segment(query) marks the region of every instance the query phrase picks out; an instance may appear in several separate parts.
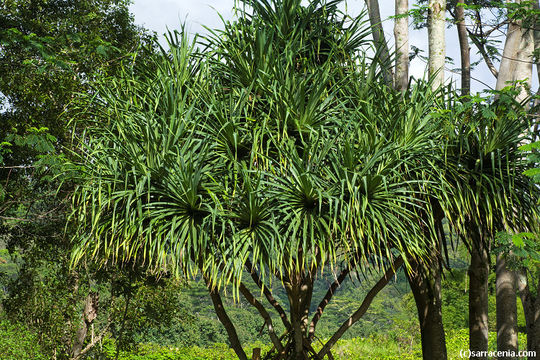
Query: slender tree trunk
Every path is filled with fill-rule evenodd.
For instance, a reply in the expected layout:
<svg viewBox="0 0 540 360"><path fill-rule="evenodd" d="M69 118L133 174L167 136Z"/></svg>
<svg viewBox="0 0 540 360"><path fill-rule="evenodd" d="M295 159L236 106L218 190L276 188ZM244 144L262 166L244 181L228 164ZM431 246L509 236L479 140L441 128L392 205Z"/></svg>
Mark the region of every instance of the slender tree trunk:
<svg viewBox="0 0 540 360"><path fill-rule="evenodd" d="M447 354L445 336L442 318L441 277L441 273L437 261L432 261L431 274L425 274L425 270L414 259L411 263L412 267L411 271L408 275L409 283L416 303L420 325L421 333L422 352L424 360L447 360Z"/></svg>
<svg viewBox="0 0 540 360"><path fill-rule="evenodd" d="M409 41L408 18L407 14L408 10L408 0L395 0L395 12L396 18L395 20L394 31L396 54L396 59L395 72L394 85L397 90L403 92L408 88L409 72Z"/></svg>
<svg viewBox="0 0 540 360"><path fill-rule="evenodd" d="M540 81L540 20L538 16L535 20L534 43L535 62L538 80ZM538 109L533 130L533 134L536 134L536 138L534 140L538 139L540 136L540 114L538 114L540 111ZM536 11L540 11L540 3L536 0L534 3L534 8ZM538 106L540 102L538 98L534 104ZM537 90L537 94L539 93Z"/></svg>
<svg viewBox="0 0 540 360"><path fill-rule="evenodd" d="M445 41L445 24L446 2L445 0L429 0L428 10L428 36L429 50L428 71L430 79L433 81L432 86L434 89L438 88L444 84L444 69L446 52Z"/></svg>
<svg viewBox="0 0 540 360"><path fill-rule="evenodd" d="M214 308L215 311L218 318L225 328L228 335L229 340L233 349L240 360L248 360L247 356L243 349L239 339L234 325L229 317L226 312L217 288L215 287L205 278L205 279Z"/></svg>
<svg viewBox="0 0 540 360"><path fill-rule="evenodd" d="M476 227L475 229L471 228L470 231L475 232L475 236L470 239L471 245L471 260L468 272L469 278L469 347L471 351L488 351L488 336L489 332L488 327L488 287L489 265L489 251L486 244L483 243L479 232L481 230ZM486 360L487 356L477 358L480 360Z"/></svg>
<svg viewBox="0 0 540 360"><path fill-rule="evenodd" d="M365 0L368 10L369 17L372 28L372 32L374 40L378 47L379 56L380 58L381 66L385 81L387 84L392 85L392 78L393 78L391 70L390 58L388 45L384 34L380 12L378 0Z"/></svg>
<svg viewBox="0 0 540 360"><path fill-rule="evenodd" d="M516 284L515 273L506 268L506 261L503 254L497 255L496 276L496 301L497 323L497 351L517 351L518 347L517 328L517 313L516 290ZM500 357L499 360L507 359L510 360L513 358L507 357Z"/></svg>
<svg viewBox="0 0 540 360"><path fill-rule="evenodd" d="M458 0L456 8L456 17L455 17L457 28L459 41L460 45L461 63L461 95L466 96L470 95L470 82L471 78L470 59L470 46L469 46L467 30L465 20L465 13L464 9L465 1L463 0Z"/></svg>
<svg viewBox="0 0 540 360"><path fill-rule="evenodd" d="M523 268L519 274L517 283L518 285L518 289L525 317L527 334L527 351L534 351L537 355L528 357L529 360L533 360L540 359L540 298L539 294L534 295L530 292L527 275L528 269ZM540 289L540 277L537 285L537 289Z"/></svg>

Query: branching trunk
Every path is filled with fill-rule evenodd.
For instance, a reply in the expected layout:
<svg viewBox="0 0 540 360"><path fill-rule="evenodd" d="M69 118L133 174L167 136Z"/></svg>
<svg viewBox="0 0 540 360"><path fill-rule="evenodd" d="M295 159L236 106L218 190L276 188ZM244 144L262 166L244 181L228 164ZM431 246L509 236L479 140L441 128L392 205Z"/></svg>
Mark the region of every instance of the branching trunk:
<svg viewBox="0 0 540 360"><path fill-rule="evenodd" d="M470 226L470 230L472 235L469 240L471 244L471 260L468 272L469 278L469 347L471 351L488 351L488 336L489 332L488 325L488 287L489 265L489 251L486 244L482 241L482 237L479 231L482 231L476 226ZM487 355L478 359L487 359Z"/></svg>
<svg viewBox="0 0 540 360"><path fill-rule="evenodd" d="M497 255L496 276L496 303L497 325L497 351L517 351L518 347L517 328L517 318L516 283L515 274L506 267L506 261L503 254ZM498 359L512 359L509 357L502 357Z"/></svg>
<svg viewBox="0 0 540 360"><path fill-rule="evenodd" d="M275 333L271 317L264 307L251 293L243 283L241 283L239 289L248 302L256 308L261 316L264 320L271 340L280 355L284 353L284 349L281 342Z"/></svg>
<svg viewBox="0 0 540 360"><path fill-rule="evenodd" d="M438 262L434 259L430 268L430 273L426 274L424 268L413 259L411 262L412 267L411 271L408 275L409 283L416 303L420 325L423 360L430 360L435 359L442 360L446 360L447 356L445 336L442 319L441 280L441 274Z"/></svg>
<svg viewBox="0 0 540 360"><path fill-rule="evenodd" d="M269 289L265 286L260 278L256 272L254 267L248 259L246 262L246 267L256 285L260 288L268 301L274 308L278 313L282 322L287 330L290 331L291 325L287 318L287 316L284 310L274 297Z"/></svg>
<svg viewBox="0 0 540 360"><path fill-rule="evenodd" d="M335 344L351 326L352 326L365 314L374 298L388 283L402 265L403 263L403 258L399 257L394 262L386 271L384 275L372 288L365 297L359 309L348 319L344 322L338 330L323 347L317 355L322 359L327 354Z"/></svg>
<svg viewBox="0 0 540 360"><path fill-rule="evenodd" d="M396 59L394 85L396 89L403 92L407 89L409 77L409 41L408 18L407 14L408 10L408 0L395 0L395 14L396 16L394 28L394 33L396 52Z"/></svg>
<svg viewBox="0 0 540 360"><path fill-rule="evenodd" d="M429 0L428 23L428 35L429 51L428 70L429 76L432 81L432 86L434 89L438 88L444 84L444 69L446 52L445 43L445 24L446 2L445 0Z"/></svg>
<svg viewBox="0 0 540 360"><path fill-rule="evenodd" d="M81 326L78 330L76 335L75 342L72 348L72 358L79 358L81 354L85 340L87 336L88 330L93 322L97 316L99 299L99 294L95 293L90 293L86 298L83 313L83 317Z"/></svg>

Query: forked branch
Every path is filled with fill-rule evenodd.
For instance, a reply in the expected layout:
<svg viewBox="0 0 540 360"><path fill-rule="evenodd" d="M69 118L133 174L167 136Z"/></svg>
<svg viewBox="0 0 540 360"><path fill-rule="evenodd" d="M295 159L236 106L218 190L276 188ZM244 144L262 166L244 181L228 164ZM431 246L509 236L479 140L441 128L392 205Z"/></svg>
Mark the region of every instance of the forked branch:
<svg viewBox="0 0 540 360"><path fill-rule="evenodd" d="M322 359L350 327L356 323L365 313L375 297L388 283L403 263L403 259L400 255L386 271L384 275L372 288L365 297L359 309L348 319L344 322L338 330L324 346L320 351L318 355Z"/></svg>

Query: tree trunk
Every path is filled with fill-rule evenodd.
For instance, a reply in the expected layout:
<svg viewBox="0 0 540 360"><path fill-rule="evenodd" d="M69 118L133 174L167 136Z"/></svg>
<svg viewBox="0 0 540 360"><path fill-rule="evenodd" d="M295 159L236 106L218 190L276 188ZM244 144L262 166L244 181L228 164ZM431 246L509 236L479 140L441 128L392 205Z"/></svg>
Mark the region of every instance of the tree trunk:
<svg viewBox="0 0 540 360"><path fill-rule="evenodd" d="M500 66L496 86L496 90L502 90L503 88L516 81L525 81L525 85L521 90L517 98L518 101L522 101L528 96L531 82L532 72L533 53L534 49L534 31L523 26L523 19L510 19ZM516 0L517 4L523 0Z"/></svg>
<svg viewBox="0 0 540 360"><path fill-rule="evenodd" d="M86 298L83 313L83 317L81 327L77 330L75 341L71 353L72 358L78 358L81 353L88 331L91 325L97 316L99 299L99 294L95 293L90 293Z"/></svg>
<svg viewBox="0 0 540 360"><path fill-rule="evenodd" d="M205 278L206 283L216 314L218 318L225 328L228 335L229 340L233 349L240 360L248 360L247 356L243 349L239 339L234 325L229 317L226 312L217 288L212 285L209 280Z"/></svg>
<svg viewBox="0 0 540 360"><path fill-rule="evenodd" d="M471 74L470 63L470 50L466 25L465 20L465 13L464 9L465 1L463 0L458 0L456 8L456 17L455 17L457 28L460 47L461 61L461 95L466 96L470 95L470 78Z"/></svg>
<svg viewBox="0 0 540 360"><path fill-rule="evenodd" d="M408 276L410 286L416 303L420 325L421 333L422 352L424 360L447 360L447 355L444 329L442 319L441 279L441 273L437 261L433 261L429 274L425 274L425 270L414 259L411 263L412 269Z"/></svg>
<svg viewBox="0 0 540 360"><path fill-rule="evenodd" d="M515 273L506 268L506 261L503 254L497 255L496 276L496 298L497 332L497 351L513 351L517 352L518 347L517 328L517 310ZM506 359L510 360L510 357L500 357L499 360Z"/></svg>
<svg viewBox="0 0 540 360"><path fill-rule="evenodd" d="M488 351L488 336L489 332L488 327L488 287L489 265L489 252L486 245L481 240L480 234L478 233L479 229L469 229L477 234L471 240L471 260L468 272L469 278L469 347L471 351ZM481 360L486 360L487 356L477 358Z"/></svg>
<svg viewBox="0 0 540 360"><path fill-rule="evenodd" d="M429 51L428 70L429 76L432 81L432 86L435 90L444 84L444 69L446 52L445 43L445 24L446 2L445 0L429 0L428 10L428 35Z"/></svg>
<svg viewBox="0 0 540 360"><path fill-rule="evenodd" d="M385 38L384 31L382 25L378 0L365 0L372 29L373 38L378 48L379 57L380 57L381 66L385 81L388 85L392 85L392 76L389 52L388 45Z"/></svg>
<svg viewBox="0 0 540 360"><path fill-rule="evenodd" d="M309 344L307 327L308 325L309 303L310 303L312 289L311 278L300 272L293 271L288 275L288 279L284 283L290 306L290 315L292 330L291 336L293 352L293 358L296 360L305 360L309 358L307 349L305 349L305 345Z"/></svg>
<svg viewBox="0 0 540 360"><path fill-rule="evenodd" d="M496 90L500 90L518 80L523 80L527 84L521 90L516 99L521 102L528 96L532 74L532 57L534 49L534 30L524 28L522 19L510 19L509 23L502 57L497 79ZM497 339L497 350L517 350L518 346L517 340L517 315L516 292L516 274L508 269L507 270L504 255L497 256L496 271ZM516 0L516 4L523 1Z"/></svg>
<svg viewBox="0 0 540 360"><path fill-rule="evenodd" d="M408 0L395 0L395 12L396 18L395 20L394 31L396 54L396 59L395 72L394 85L397 90L403 92L408 88L409 72L409 41L408 18L406 15L408 11Z"/></svg>
<svg viewBox="0 0 540 360"><path fill-rule="evenodd" d="M523 268L519 274L517 284L526 322L527 340L527 351L534 351L537 355L528 357L529 360L533 360L540 359L540 295L533 296L529 288L527 275L528 269ZM540 277L537 285L537 289L540 289Z"/></svg>

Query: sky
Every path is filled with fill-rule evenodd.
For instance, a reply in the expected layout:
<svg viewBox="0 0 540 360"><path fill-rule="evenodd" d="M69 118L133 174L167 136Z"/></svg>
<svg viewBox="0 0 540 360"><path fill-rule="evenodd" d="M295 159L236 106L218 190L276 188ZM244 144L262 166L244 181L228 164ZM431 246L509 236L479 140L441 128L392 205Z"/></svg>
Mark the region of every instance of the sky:
<svg viewBox="0 0 540 360"><path fill-rule="evenodd" d="M234 16L233 12L234 0L134 0L130 8L135 18L136 23L161 35L168 29L172 30L179 29L181 23L185 23L187 30L191 33L207 33L205 27L212 28L222 28L222 22L220 15L226 20L231 20ZM459 44L455 27L446 30L447 56L454 59L454 65L448 64L446 68L446 80L455 82L455 87L459 86L459 74L448 70L459 68ZM473 77L471 86L473 92L480 91L488 86L495 87L495 79L483 63L471 73ZM394 0L379 0L381 13L386 39L393 44L393 20L388 18L394 14ZM424 51L427 57L427 30L414 30L410 26L410 44ZM354 17L360 14L364 8L365 0L348 0L343 3L343 8L350 15ZM426 63L417 57L411 62L410 75L419 78L423 77L426 67ZM474 62L475 49L471 48L472 61Z"/></svg>

